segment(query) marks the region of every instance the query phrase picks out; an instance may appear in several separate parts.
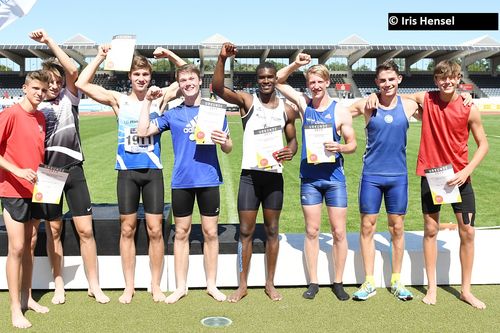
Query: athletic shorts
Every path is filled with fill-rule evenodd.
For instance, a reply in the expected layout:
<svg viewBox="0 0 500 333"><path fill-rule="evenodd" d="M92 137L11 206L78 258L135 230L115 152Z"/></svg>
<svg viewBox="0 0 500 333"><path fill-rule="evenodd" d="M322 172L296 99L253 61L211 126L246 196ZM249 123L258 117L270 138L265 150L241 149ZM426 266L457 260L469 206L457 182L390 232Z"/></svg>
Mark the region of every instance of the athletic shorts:
<svg viewBox="0 0 500 333"><path fill-rule="evenodd" d="M0 200L3 212L4 208L10 215L13 220L19 222L23 222L21 223L27 222L31 220L31 213L32 203L31 198L11 198L1 197Z"/></svg>
<svg viewBox="0 0 500 333"><path fill-rule="evenodd" d="M321 204L324 198L327 206L332 207L339 207L343 208L347 207L347 191L345 182L322 180L318 180L307 178L302 178L300 191L301 203L303 205L314 205Z"/></svg>
<svg viewBox="0 0 500 333"><path fill-rule="evenodd" d="M398 214L402 215L406 214L408 205L408 179L407 175L399 176L392 176L362 175L359 187L359 211L363 214L377 214L379 213L383 195L387 214Z"/></svg>
<svg viewBox="0 0 500 333"><path fill-rule="evenodd" d="M452 207L455 213L471 213L475 214L476 211L475 206L475 197L471 182L468 182L459 187L460 192L462 201L461 203L451 203ZM433 202L431 193L429 185L426 177L421 177L421 196L422 212L425 214L431 214L436 213L440 211L442 205L435 205ZM474 225L472 220L471 225Z"/></svg>
<svg viewBox="0 0 500 333"><path fill-rule="evenodd" d="M245 169L241 171L238 195L238 211L254 211L258 210L261 202L263 209L281 210L283 205L283 191L284 185L283 178L281 173L268 172L255 170L247 170Z"/></svg>
<svg viewBox="0 0 500 333"><path fill-rule="evenodd" d="M117 193L119 212L122 215L132 214L137 212L140 200L141 192L145 213L152 214L162 214L164 209L164 186L162 169L133 169L131 170L118 170Z"/></svg>
<svg viewBox="0 0 500 333"><path fill-rule="evenodd" d="M64 187L63 191L65 195L68 205L70 211L73 216L86 216L92 214L91 200L82 164L79 164L68 169L69 174ZM62 217L63 202L62 195L59 204L49 204L33 203L33 210L32 214L34 218L50 221L56 220Z"/></svg>
<svg viewBox="0 0 500 333"><path fill-rule="evenodd" d="M195 198L196 198L198 205L200 215L205 216L218 216L220 211L220 197L219 186L213 187L190 188L182 189L172 189L172 212L174 217L184 217L192 215Z"/></svg>

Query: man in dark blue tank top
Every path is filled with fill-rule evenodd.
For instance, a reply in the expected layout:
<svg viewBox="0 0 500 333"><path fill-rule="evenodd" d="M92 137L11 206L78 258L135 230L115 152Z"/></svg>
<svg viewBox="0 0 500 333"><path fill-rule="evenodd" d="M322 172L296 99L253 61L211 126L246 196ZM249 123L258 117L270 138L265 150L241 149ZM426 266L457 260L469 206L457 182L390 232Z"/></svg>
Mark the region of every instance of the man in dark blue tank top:
<svg viewBox="0 0 500 333"><path fill-rule="evenodd" d="M407 130L409 126L408 119L418 111L418 106L416 102L403 98L397 94L398 86L402 79L397 65L390 59L377 67L375 81L380 91L378 96L379 106L375 109L366 108L366 99L361 100L353 104L350 109L353 116L365 115L366 149L363 158L363 167L359 190L359 208L361 216L360 237L360 244L366 278L360 289L353 294L353 300L365 300L376 294L374 274L375 247L374 240L377 219L383 196L385 203L392 246L392 266L391 291L399 300L411 300L414 296L402 285L400 276L404 251L404 218L407 210L408 200L408 175L406 161L406 154Z"/></svg>

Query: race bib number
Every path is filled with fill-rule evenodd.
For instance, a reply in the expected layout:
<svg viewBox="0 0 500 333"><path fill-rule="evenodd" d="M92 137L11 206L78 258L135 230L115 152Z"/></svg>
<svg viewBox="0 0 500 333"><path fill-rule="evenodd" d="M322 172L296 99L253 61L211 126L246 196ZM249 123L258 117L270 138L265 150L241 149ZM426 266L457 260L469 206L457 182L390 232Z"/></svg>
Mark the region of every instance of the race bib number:
<svg viewBox="0 0 500 333"><path fill-rule="evenodd" d="M139 153L150 152L154 150L154 140L152 135L145 137L138 137L136 128L125 128L125 141L124 143L125 147L125 151L132 153Z"/></svg>

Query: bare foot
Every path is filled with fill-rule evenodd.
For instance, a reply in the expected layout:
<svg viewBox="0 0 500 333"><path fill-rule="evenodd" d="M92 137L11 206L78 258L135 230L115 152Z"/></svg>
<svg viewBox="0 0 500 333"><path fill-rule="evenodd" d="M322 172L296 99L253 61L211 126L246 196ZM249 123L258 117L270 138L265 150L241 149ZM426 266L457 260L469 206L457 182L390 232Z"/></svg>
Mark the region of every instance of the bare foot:
<svg viewBox="0 0 500 333"><path fill-rule="evenodd" d="M422 302L428 305L435 305L436 303L437 293L436 289L428 289L426 295L422 300Z"/></svg>
<svg viewBox="0 0 500 333"><path fill-rule="evenodd" d="M211 296L216 300L220 302L225 301L227 297L226 296L226 295L219 291L217 287L213 286L211 287L207 287L207 293Z"/></svg>
<svg viewBox="0 0 500 333"><path fill-rule="evenodd" d="M135 295L135 290L133 289L125 289L123 293L119 298L119 302L123 304L130 304L134 295Z"/></svg>
<svg viewBox="0 0 500 333"><path fill-rule="evenodd" d="M151 290L151 292L153 299L154 302L163 302L166 300L166 296L165 295L161 290L159 286L153 286Z"/></svg>
<svg viewBox="0 0 500 333"><path fill-rule="evenodd" d="M470 293L466 294L462 292L461 291L460 298L461 300L469 304L473 307L479 309L485 309L486 307L485 303L484 303L478 299L472 294Z"/></svg>
<svg viewBox="0 0 500 333"><path fill-rule="evenodd" d="M110 302L110 298L106 295L103 292L100 288L94 288L96 289L89 288L88 291L88 296L91 297L95 298L96 302L101 304L105 304L109 302ZM130 302L131 301L127 302L130 303Z"/></svg>
<svg viewBox="0 0 500 333"><path fill-rule="evenodd" d="M20 309L15 309L17 310L12 310L11 317L12 321L12 325L16 328L28 328L32 326L31 322L25 317Z"/></svg>
<svg viewBox="0 0 500 333"><path fill-rule="evenodd" d="M246 287L242 287L240 286L237 290L232 293L227 299L230 302L235 303L239 301L246 296L247 296L248 292Z"/></svg>
<svg viewBox="0 0 500 333"><path fill-rule="evenodd" d="M265 289L265 291L269 298L274 301L278 301L282 300L282 295L278 292L274 286L275 285L266 284Z"/></svg>
<svg viewBox="0 0 500 333"><path fill-rule="evenodd" d="M64 304L65 302L65 291L63 288L61 289L56 288L54 291L54 295L51 301L53 305L54 304L56 305L60 304Z"/></svg>
<svg viewBox="0 0 500 333"><path fill-rule="evenodd" d="M39 313L44 314L49 312L49 308L41 305L38 303L32 298L31 297L28 301L27 307L28 309L37 312L35 313Z"/></svg>
<svg viewBox="0 0 500 333"><path fill-rule="evenodd" d="M167 304L171 304L175 303L183 297L187 295L188 291L187 288L178 288L171 294L167 297L166 297L165 301Z"/></svg>

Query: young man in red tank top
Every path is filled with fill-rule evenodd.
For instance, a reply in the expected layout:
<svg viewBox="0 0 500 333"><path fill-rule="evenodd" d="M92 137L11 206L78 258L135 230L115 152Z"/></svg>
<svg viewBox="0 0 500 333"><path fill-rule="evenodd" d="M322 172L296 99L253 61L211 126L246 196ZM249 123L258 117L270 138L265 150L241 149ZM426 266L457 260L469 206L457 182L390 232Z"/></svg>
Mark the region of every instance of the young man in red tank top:
<svg viewBox="0 0 500 333"><path fill-rule="evenodd" d="M437 64L434 71L434 81L439 91L421 92L408 96L423 106L422 119L422 130L420 147L417 164L417 175L422 176L421 189L422 210L424 217L424 238L423 242L425 265L428 282L428 290L422 301L427 304L435 304L437 293L436 271L437 253L437 236L439 229L439 217L440 205L434 205L424 170L442 166L452 164L455 174L454 178L448 181L449 186L458 186L462 197L462 202L452 204L453 209L457 220L460 239L460 257L462 268L461 300L478 309L484 309L486 305L471 293L471 280L474 256L474 237L475 201L470 176L488 152L488 144L478 109L475 105L464 106L463 99L456 91L461 78L461 69L460 64L447 60ZM478 148L469 162L468 157L468 139L471 131ZM439 142L434 138L440 138Z"/></svg>

